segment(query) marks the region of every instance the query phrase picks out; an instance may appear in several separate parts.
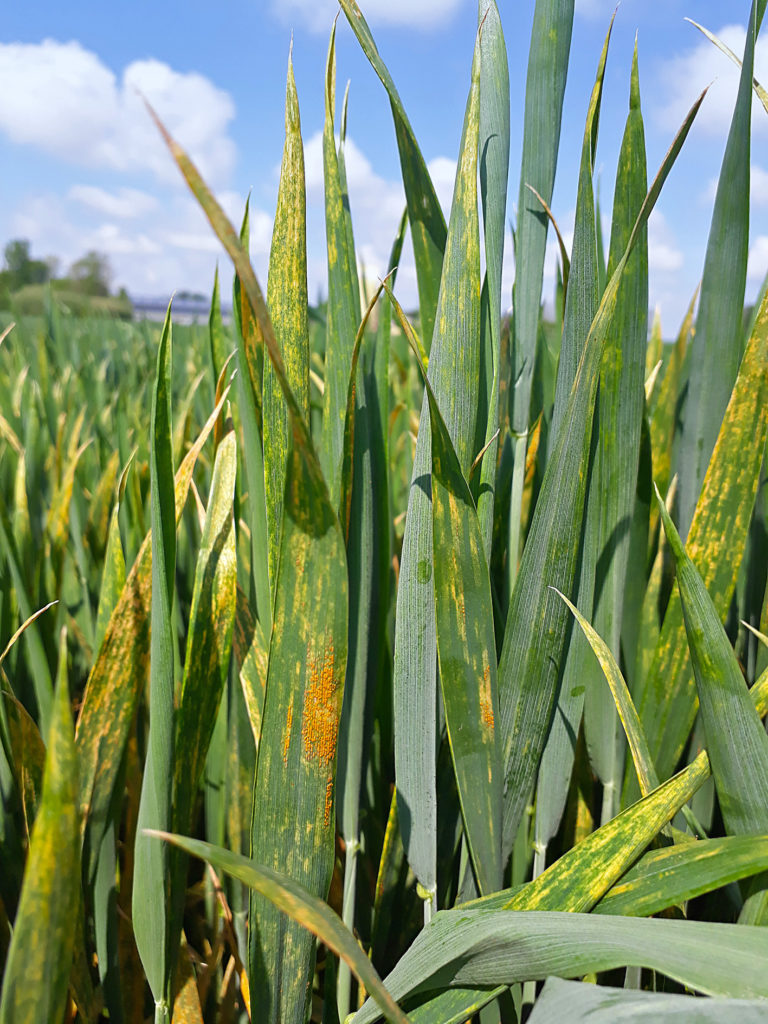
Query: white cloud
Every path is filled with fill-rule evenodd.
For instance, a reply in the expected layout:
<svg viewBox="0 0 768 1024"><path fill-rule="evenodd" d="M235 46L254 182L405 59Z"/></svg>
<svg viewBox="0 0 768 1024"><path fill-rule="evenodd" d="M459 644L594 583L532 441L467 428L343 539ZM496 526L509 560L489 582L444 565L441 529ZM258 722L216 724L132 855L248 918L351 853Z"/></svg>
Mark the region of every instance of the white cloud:
<svg viewBox="0 0 768 1024"><path fill-rule="evenodd" d="M122 219L135 219L155 209L159 203L155 197L138 189L124 187L112 192L98 186L88 185L76 185L69 190L67 197L94 211Z"/></svg>
<svg viewBox="0 0 768 1024"><path fill-rule="evenodd" d="M31 145L76 165L129 172L148 171L163 181L181 182L181 178L144 106L139 91L151 102L168 129L198 162L203 175L215 186L225 182L233 168L236 151L227 129L236 112L231 97L199 73L180 73L158 60L134 61L126 67L119 79L98 57L75 41L64 43L48 39L39 44L0 44L0 130L14 143Z"/></svg>
<svg viewBox="0 0 768 1024"><path fill-rule="evenodd" d="M667 273L678 270L683 266L684 260L683 254L677 245L676 241L663 215L659 210L655 209L652 213L649 222L648 229L649 273Z"/></svg>
<svg viewBox="0 0 768 1024"><path fill-rule="evenodd" d="M692 26L691 31L696 38L693 46L684 53L662 62L657 72L664 101L657 113L659 123L667 130L676 131L680 126L691 105L704 88L711 86L694 123L698 130L723 137L727 132L731 122L738 86L739 70L734 63ZM745 27L731 24L721 28L714 33L740 58L743 54L746 34ZM758 37L755 52L755 77L762 82L768 80L768 38L764 34ZM768 128L768 120L759 102L753 98L753 129L762 132Z"/></svg>
<svg viewBox="0 0 768 1024"><path fill-rule="evenodd" d="M768 235L761 235L754 239L750 248L749 254L747 275L749 280L755 282L760 283L768 273Z"/></svg>
<svg viewBox="0 0 768 1024"><path fill-rule="evenodd" d="M363 0L362 8L366 21L371 25L404 26L423 30L437 28L446 23L466 0L368 0ZM282 21L299 29L304 28L314 32L329 32L334 18L339 10L338 0L272 0L273 11Z"/></svg>

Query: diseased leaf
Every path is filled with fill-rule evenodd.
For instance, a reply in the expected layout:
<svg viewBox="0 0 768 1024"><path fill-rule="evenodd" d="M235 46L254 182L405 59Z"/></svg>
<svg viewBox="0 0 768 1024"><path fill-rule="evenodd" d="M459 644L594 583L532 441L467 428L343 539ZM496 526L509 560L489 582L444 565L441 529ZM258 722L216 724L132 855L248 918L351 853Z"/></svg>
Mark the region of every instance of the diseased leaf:
<svg viewBox="0 0 768 1024"><path fill-rule="evenodd" d="M200 857L261 893L285 914L323 941L330 949L345 960L384 1011L384 1017L395 1024L408 1024L408 1018L396 1005L384 988L375 970L355 939L328 906L289 876L231 852L194 839L160 832L150 834L174 844L191 855Z"/></svg>
<svg viewBox="0 0 768 1024"><path fill-rule="evenodd" d="M70 706L66 664L66 634L63 630L60 643L58 679L52 707L41 799L32 834L13 934L5 965L0 1003L0 1023L5 1024L38 1024L42 1021L56 1021L63 1016L76 936L76 922L80 897L80 846L77 801L77 763Z"/></svg>

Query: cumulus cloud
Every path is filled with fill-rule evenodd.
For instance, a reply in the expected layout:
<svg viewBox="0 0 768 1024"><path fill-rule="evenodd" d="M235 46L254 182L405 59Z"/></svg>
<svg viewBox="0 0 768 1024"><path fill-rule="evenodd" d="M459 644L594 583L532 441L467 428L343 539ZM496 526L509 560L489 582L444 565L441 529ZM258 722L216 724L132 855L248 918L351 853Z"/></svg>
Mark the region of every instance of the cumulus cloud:
<svg viewBox="0 0 768 1024"><path fill-rule="evenodd" d="M75 41L64 43L48 39L39 44L0 43L0 130L14 143L30 145L78 166L130 172L149 172L162 181L182 181L142 103L140 94L146 96L177 140L188 149L208 180L216 186L225 183L234 165L237 150L227 131L236 109L230 96L199 73L180 73L158 60L133 61L119 77L94 54Z"/></svg>
<svg viewBox="0 0 768 1024"><path fill-rule="evenodd" d="M96 212L121 219L135 219L155 209L159 203L156 197L137 189L124 187L119 188L115 193L101 187L92 185L76 185L69 189L68 198Z"/></svg>
<svg viewBox="0 0 768 1024"><path fill-rule="evenodd" d="M659 123L667 130L676 132L693 102L703 89L711 86L696 119L696 130L723 137L730 127L738 86L739 70L734 63L692 26L693 44L687 51L660 63L658 76L664 101L657 113ZM744 26L730 24L714 32L740 59L743 54L746 34ZM768 38L763 34L758 38L755 50L755 77L762 82L768 80ZM768 120L758 101L753 98L753 130L763 132L768 128Z"/></svg>
<svg viewBox="0 0 768 1024"><path fill-rule="evenodd" d="M23 201L3 226L7 236L28 238L35 254L55 253L65 268L90 248L103 253L109 258L117 285L125 285L131 294L166 296L183 287L208 293L212 285L214 269L218 260L222 273L222 293L226 295L231 274L229 261L194 200L182 192L174 192L161 204L157 203L130 218L120 216L126 189L112 193L104 189L96 189L96 202L82 202L83 196L94 199L87 186L76 186L65 195L39 194ZM272 220L264 210L252 206L250 215L251 235L251 255L257 272L265 284ZM218 199L236 224L240 222L246 197L232 191L219 193Z"/></svg>
<svg viewBox="0 0 768 1024"><path fill-rule="evenodd" d="M364 0L363 11L367 22L372 25L401 26L424 30L437 28L451 18L465 0L389 0ZM313 32L328 32L339 9L338 0L272 0L272 9L280 20L298 29L305 28Z"/></svg>

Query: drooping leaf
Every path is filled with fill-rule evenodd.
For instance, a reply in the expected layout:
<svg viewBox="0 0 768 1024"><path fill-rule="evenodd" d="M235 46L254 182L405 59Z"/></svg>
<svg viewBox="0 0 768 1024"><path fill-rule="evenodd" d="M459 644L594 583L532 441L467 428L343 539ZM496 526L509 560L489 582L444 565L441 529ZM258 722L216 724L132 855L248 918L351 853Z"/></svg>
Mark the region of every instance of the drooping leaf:
<svg viewBox="0 0 768 1024"><path fill-rule="evenodd" d="M286 915L319 938L334 952L345 960L381 1007L387 1020L400 1024L408 1024L408 1018L396 1005L383 986L373 966L361 950L355 937L351 935L334 912L321 900L288 875L226 850L217 848L201 841L166 833L159 832L152 834L173 844L190 854L207 860L217 868L240 880L269 900Z"/></svg>

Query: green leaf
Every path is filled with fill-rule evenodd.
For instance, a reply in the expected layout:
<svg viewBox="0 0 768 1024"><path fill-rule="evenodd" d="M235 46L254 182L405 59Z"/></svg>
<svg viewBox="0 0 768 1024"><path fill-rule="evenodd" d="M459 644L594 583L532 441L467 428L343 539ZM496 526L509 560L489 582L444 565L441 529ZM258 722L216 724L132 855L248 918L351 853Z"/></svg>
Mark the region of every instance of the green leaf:
<svg viewBox="0 0 768 1024"><path fill-rule="evenodd" d="M168 930L169 871L167 850L149 841L142 831L146 828L166 828L172 823L172 786L174 759L174 635L171 611L173 600L176 552L171 424L171 314L169 306L158 350L155 387L153 397L150 455L152 521L151 547L152 561L149 719L149 730L134 853L135 863L132 906L133 927L137 946L157 1008L169 1017L172 998L170 988L175 952Z"/></svg>
<svg viewBox="0 0 768 1024"><path fill-rule="evenodd" d="M251 538L251 577L257 613L265 634L270 631L272 598L270 587L267 508L264 455L262 443L263 417L262 383L263 373L263 334L261 324L253 309L247 290L237 272L233 284L233 309L237 332L239 373L237 380L238 405L243 432L245 477L248 485L249 499L248 503ZM247 252L249 248L249 206L247 202L240 235L241 246Z"/></svg>
<svg viewBox="0 0 768 1024"><path fill-rule="evenodd" d="M218 381L224 366L228 358L228 348L226 335L221 312L219 285L218 265L216 265L209 317L209 340L214 381Z"/></svg>
<svg viewBox="0 0 768 1024"><path fill-rule="evenodd" d="M502 883L501 844L502 775L498 731L498 695L490 579L486 562L479 520L473 499L419 354L418 341L401 308L390 292L397 316L417 358L424 380L429 403L431 432L434 582L437 646L446 723L467 839L480 892L486 894L498 890Z"/></svg>
<svg viewBox="0 0 768 1024"><path fill-rule="evenodd" d="M716 46L741 69L742 62L730 48L718 37L690 18L684 19L697 28ZM753 90L760 101L768 113L768 91L760 85L756 78L753 77Z"/></svg>
<svg viewBox="0 0 768 1024"><path fill-rule="evenodd" d="M603 639L565 596L561 596L575 617L596 657L610 688L610 694L627 738L643 796L647 795L658 786L659 782L645 735L634 705L613 653Z"/></svg>
<svg viewBox="0 0 768 1024"><path fill-rule="evenodd" d="M408 861L423 888L434 895L436 884L437 801L435 775L437 740L437 664L435 635L429 403L424 397L409 493L398 588L394 655L395 763L399 817ZM471 83L466 109L429 368L429 379L445 419L463 473L468 474L473 458L477 424L480 356L480 268L477 175L479 119L480 42L477 37Z"/></svg>
<svg viewBox="0 0 768 1024"><path fill-rule="evenodd" d="M80 846L77 804L77 757L75 749L66 670L66 632L62 630L59 657L59 674L53 703L46 755L42 797L33 829L13 933L4 971L0 1010L1 1024L33 1024L61 1019L64 1013L76 934L75 926L80 898Z"/></svg>
<svg viewBox="0 0 768 1024"><path fill-rule="evenodd" d="M547 204L551 204L559 144L564 96L568 67L574 12L574 0L537 0L534 11L526 82L524 123L516 234L516 274L513 292L514 319L512 323L511 356L510 426L513 433L513 474L509 518L508 578L510 593L517 573L521 525L521 514L530 408L536 349L547 233L547 219L541 215L539 202L528 186L532 186Z"/></svg>
<svg viewBox="0 0 768 1024"><path fill-rule="evenodd" d="M570 430L570 424L563 425L563 418L576 375L581 354L599 303L599 261L595 227L596 217L593 183L593 172L605 69L613 22L612 18L603 46L589 103L583 138L571 263L549 439L553 448L561 429ZM585 662L588 656L582 637L571 630L564 651L565 658L555 712L546 745L542 754L536 798L535 838L538 850L545 847L558 828L566 800L584 699ZM595 437L583 472L592 482L586 485L587 509L578 528L579 561L575 583L579 601L590 616L592 611L597 553L599 507L597 503Z"/></svg>
<svg viewBox="0 0 768 1024"><path fill-rule="evenodd" d="M763 1001L738 999L703 999L687 996L633 991L551 978L547 982L529 1018L530 1024L549 1024L553 1021L566 1019L573 1024L613 1024L617 1021L647 1021L653 1024L747 1024L760 1024L765 1018L767 1006Z"/></svg>
<svg viewBox="0 0 768 1024"><path fill-rule="evenodd" d="M637 485L644 401L644 370L647 328L648 288L648 246L646 226L629 261L619 292L613 328L603 353L597 413L599 433L596 461L597 471L591 479L590 500L597 502L598 534L593 624L615 657L619 657L631 526ZM635 45L630 83L630 106L617 169L608 271L610 275L624 250L647 187L646 160L643 119L641 114L637 50ZM612 817L618 805L624 767L624 741L616 709L597 672L586 673L584 731L591 762L604 785L602 821Z"/></svg>
<svg viewBox="0 0 768 1024"><path fill-rule="evenodd" d="M502 267L503 263L510 138L509 72L506 47L496 0L478 0L481 57L480 85L479 162L486 270L482 294L483 368L486 394L480 396L487 406L487 421L483 441L486 449L482 459L477 505L486 557L490 563L496 478L498 439L493 439L499 427L499 396L501 349Z"/></svg>
<svg viewBox="0 0 768 1024"><path fill-rule="evenodd" d="M653 468L653 478L662 493L666 493L671 481L671 462L678 410L678 395L680 390L683 367L688 345L692 335L694 311L698 291L698 287L692 297L660 381L656 386L651 407L649 411ZM652 522L656 523L657 519L652 516Z"/></svg>
<svg viewBox="0 0 768 1024"><path fill-rule="evenodd" d="M341 488L341 526L347 540L349 592L349 623L348 656L340 731L337 781L339 827L346 846L344 881L343 920L350 930L354 930L358 854L360 850L360 803L373 722L376 686L382 672L386 640L386 619L388 608L388 563L389 517L386 455L378 405L379 385L373 339L364 339L367 323L382 291L382 284L370 300L356 336L349 375ZM340 1020L348 1014L350 973L343 963L339 969L337 987Z"/></svg>
<svg viewBox="0 0 768 1024"><path fill-rule="evenodd" d="M388 994L371 963L361 950L356 938L348 931L335 913L320 899L291 877L234 853L197 840L161 832L150 833L171 843L190 854L207 860L218 869L241 881L271 901L279 910L316 936L334 953L344 959L382 1009L386 1019L397 1024L408 1024L408 1018L397 1006Z"/></svg>

